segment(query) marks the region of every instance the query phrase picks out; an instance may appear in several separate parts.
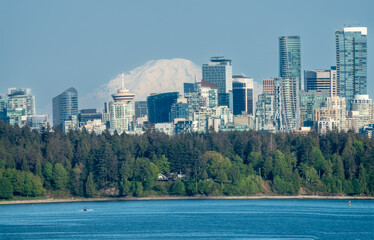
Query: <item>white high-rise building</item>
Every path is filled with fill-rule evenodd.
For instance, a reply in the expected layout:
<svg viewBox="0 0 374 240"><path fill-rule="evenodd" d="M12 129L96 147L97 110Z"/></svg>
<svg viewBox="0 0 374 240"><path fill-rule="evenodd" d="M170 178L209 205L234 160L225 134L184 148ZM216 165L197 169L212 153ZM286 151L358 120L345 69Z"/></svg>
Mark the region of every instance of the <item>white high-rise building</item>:
<svg viewBox="0 0 374 240"><path fill-rule="evenodd" d="M118 92L112 95L114 101L109 102L109 115L110 129L114 131L115 130L119 132L130 131L132 124L134 115L132 106L131 102L134 98L136 94L130 93L128 89L124 88L123 75L122 73L122 88L116 91Z"/></svg>

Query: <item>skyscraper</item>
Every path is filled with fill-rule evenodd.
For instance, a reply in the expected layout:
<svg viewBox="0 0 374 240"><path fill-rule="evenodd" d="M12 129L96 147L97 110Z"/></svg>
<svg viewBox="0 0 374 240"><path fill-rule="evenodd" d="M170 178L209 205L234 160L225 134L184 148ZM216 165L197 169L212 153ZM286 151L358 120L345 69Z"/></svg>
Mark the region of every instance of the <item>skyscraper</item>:
<svg viewBox="0 0 374 240"><path fill-rule="evenodd" d="M347 108L350 109L352 100L354 99L354 95L365 95L367 91L367 27L347 27L342 30L338 30L335 32L336 48L337 81L338 83L338 96L346 98Z"/></svg>
<svg viewBox="0 0 374 240"><path fill-rule="evenodd" d="M64 121L69 120L70 120L72 115L78 115L78 93L76 89L72 87L57 96L53 98L53 127L61 126Z"/></svg>
<svg viewBox="0 0 374 240"><path fill-rule="evenodd" d="M218 106L225 106L232 107L232 69L231 60L223 57L212 57L209 64L203 64L202 69L202 79L214 83L218 85Z"/></svg>
<svg viewBox="0 0 374 240"><path fill-rule="evenodd" d="M304 87L305 91L315 90L317 92L321 92L325 91L329 92L330 96L337 96L337 80L336 67L331 67L331 69L329 70L312 70L304 71Z"/></svg>
<svg viewBox="0 0 374 240"><path fill-rule="evenodd" d="M299 91L303 89L301 79L301 63L300 40L300 36L280 36L279 39L280 73L280 77L284 79L297 79Z"/></svg>
<svg viewBox="0 0 374 240"><path fill-rule="evenodd" d="M234 75L233 78L233 113L234 115L238 115L242 114L242 112L253 115L254 114L253 107L254 109L253 102L253 80L252 78L248 78L241 75Z"/></svg>
<svg viewBox="0 0 374 240"><path fill-rule="evenodd" d="M153 94L152 95L147 97L148 114L148 118L149 122L153 124L160 123L169 122L170 120L170 114L173 103L176 103L179 96L179 92L167 92L169 93Z"/></svg>
<svg viewBox="0 0 374 240"><path fill-rule="evenodd" d="M133 111L131 101L135 98L135 94L129 92L129 90L124 87L124 74L122 74L122 88L117 90L117 93L113 94L112 95L114 101L109 102L110 124L110 130L116 130L119 132L128 131L132 130L131 129L133 118Z"/></svg>
<svg viewBox="0 0 374 240"><path fill-rule="evenodd" d="M300 114L299 93L298 82L295 78L290 79L276 78L274 81L274 103L275 117L276 125L278 130L284 132L290 132L299 129L300 124L299 120Z"/></svg>

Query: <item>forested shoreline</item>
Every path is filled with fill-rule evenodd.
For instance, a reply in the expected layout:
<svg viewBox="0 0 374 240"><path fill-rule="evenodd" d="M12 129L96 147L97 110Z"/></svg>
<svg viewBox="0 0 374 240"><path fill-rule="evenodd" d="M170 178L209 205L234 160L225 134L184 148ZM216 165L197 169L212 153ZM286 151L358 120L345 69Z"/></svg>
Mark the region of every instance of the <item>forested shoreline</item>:
<svg viewBox="0 0 374 240"><path fill-rule="evenodd" d="M84 131L72 131L66 134L57 129L53 132L46 128L43 132L31 131L27 126L20 128L0 121L0 199L13 199L17 197L41 197L45 196L82 197L120 197L124 196L145 197L151 195L197 196L250 196L256 194L291 195L304 194L363 196L374 196L374 140L359 135L352 132L344 133L330 132L325 135L310 134L306 136L280 133L274 134L251 131L244 132L196 133L179 134L171 137L150 129L143 135L112 134L108 132L98 135ZM160 173L166 176L178 173L185 175L182 179L157 180Z"/></svg>

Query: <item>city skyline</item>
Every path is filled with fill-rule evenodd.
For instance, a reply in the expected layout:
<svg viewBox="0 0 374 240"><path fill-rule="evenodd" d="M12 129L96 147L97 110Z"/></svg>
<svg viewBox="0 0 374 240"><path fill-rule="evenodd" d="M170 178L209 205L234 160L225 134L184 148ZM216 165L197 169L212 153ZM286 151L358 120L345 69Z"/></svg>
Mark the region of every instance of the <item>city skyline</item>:
<svg viewBox="0 0 374 240"><path fill-rule="evenodd" d="M361 1L348 9L344 7L344 1L320 1L294 4L296 1L245 2L238 1L228 4L219 1L193 2L177 4L171 1L133 3L114 0L110 5L93 1L76 3L35 1L31 3L24 1L2 1L1 6L1 26L5 36L1 41L0 49L2 53L0 59L1 93L12 87L31 87L37 97L36 104L39 113L50 103L50 99L66 88L75 87L83 97L95 89L108 82L121 72L127 72L153 59L187 58L200 67L211 56L225 56L233 60L233 74L244 74L258 82L266 78L277 77L279 67L277 38L284 35L296 35L301 37L301 70L326 69L335 65L335 46L334 31L343 28L344 24L359 23L369 29L373 29L373 17L370 13L372 1ZM370 66L370 58L373 54L372 40L368 37L368 95L373 96L371 79L374 70ZM318 10L320 18L312 17ZM227 18L215 17L226 13ZM288 16L287 12L292 12L293 16Z"/></svg>

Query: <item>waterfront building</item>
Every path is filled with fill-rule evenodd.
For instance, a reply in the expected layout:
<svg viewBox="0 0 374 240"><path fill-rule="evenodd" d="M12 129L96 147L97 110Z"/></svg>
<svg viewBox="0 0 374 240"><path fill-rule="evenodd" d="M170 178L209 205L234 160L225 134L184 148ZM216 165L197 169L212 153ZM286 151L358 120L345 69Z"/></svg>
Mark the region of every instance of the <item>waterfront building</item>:
<svg viewBox="0 0 374 240"><path fill-rule="evenodd" d="M301 79L301 61L300 40L300 36L280 36L279 39L279 46L280 68L280 77L284 79L294 79L297 81L298 91L303 90Z"/></svg>
<svg viewBox="0 0 374 240"><path fill-rule="evenodd" d="M172 105L177 102L177 100L179 97L179 92L167 92L169 93L151 94L151 95L147 97L148 117L149 122L153 124L160 123L170 122L170 114Z"/></svg>
<svg viewBox="0 0 374 240"><path fill-rule="evenodd" d="M135 119L144 117L148 115L147 108L147 101L135 101Z"/></svg>
<svg viewBox="0 0 374 240"><path fill-rule="evenodd" d="M342 30L338 30L335 32L336 48L336 62L337 72L338 94L341 97L345 97L348 111L351 109L351 102L354 98L355 95L363 95L367 94L367 27L346 27Z"/></svg>
<svg viewBox="0 0 374 240"><path fill-rule="evenodd" d="M268 92L270 94L274 94L274 78L269 78L271 79L263 79L263 92Z"/></svg>
<svg viewBox="0 0 374 240"><path fill-rule="evenodd" d="M318 92L325 92L325 91L329 92L330 96L337 96L337 78L336 67L331 67L331 69L329 70L312 70L304 71L304 85L305 91L310 91L312 90Z"/></svg>
<svg viewBox="0 0 374 240"><path fill-rule="evenodd" d="M75 115L76 117L78 114L78 93L76 89L72 87L57 96L53 98L52 102L53 106L53 127L55 128L62 125L64 121L71 119L71 116Z"/></svg>
<svg viewBox="0 0 374 240"><path fill-rule="evenodd" d="M227 106L232 108L232 69L231 60L223 57L212 57L209 64L203 64L202 69L202 79L213 83L218 86L218 106Z"/></svg>
<svg viewBox="0 0 374 240"><path fill-rule="evenodd" d="M253 95L254 91L253 84L253 79L240 75L234 75L233 78L233 85L232 89L233 99L233 114L235 115L239 115L243 113L252 114L253 116L254 110L254 99Z"/></svg>

